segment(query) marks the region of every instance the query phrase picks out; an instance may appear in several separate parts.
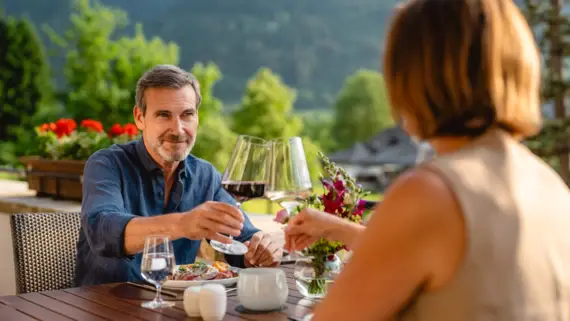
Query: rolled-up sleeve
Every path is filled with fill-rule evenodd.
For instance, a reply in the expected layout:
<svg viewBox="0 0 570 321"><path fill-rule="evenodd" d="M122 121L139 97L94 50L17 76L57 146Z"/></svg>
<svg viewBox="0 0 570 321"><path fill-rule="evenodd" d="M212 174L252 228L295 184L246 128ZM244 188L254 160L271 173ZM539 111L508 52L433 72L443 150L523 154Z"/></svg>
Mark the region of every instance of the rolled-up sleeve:
<svg viewBox="0 0 570 321"><path fill-rule="evenodd" d="M105 155L101 153L94 153L86 163L84 170L83 181L83 195L81 219L81 225L86 237L88 243L92 250L99 255L106 257L125 257L124 246L124 234L125 228L129 221L137 216L125 211L121 188L121 181L118 167Z"/></svg>
<svg viewBox="0 0 570 321"><path fill-rule="evenodd" d="M214 201L222 202L230 204L236 206L237 202L221 185L221 176L216 171L215 185L217 190L214 197ZM254 226L246 213L242 210L244 217L244 222L243 227L239 236L234 239L240 242L245 242L251 239L254 234L260 231L259 229ZM226 260L230 265L238 267L243 267L244 263L243 259L243 255L239 256L231 255L225 255Z"/></svg>

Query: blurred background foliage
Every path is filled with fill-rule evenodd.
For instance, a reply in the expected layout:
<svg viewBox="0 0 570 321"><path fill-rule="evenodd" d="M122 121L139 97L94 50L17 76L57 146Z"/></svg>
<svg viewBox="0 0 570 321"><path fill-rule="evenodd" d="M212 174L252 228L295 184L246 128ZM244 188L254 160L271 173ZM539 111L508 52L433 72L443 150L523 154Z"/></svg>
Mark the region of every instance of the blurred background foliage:
<svg viewBox="0 0 570 321"><path fill-rule="evenodd" d="M200 120L199 135L193 153L211 162L221 171L227 162L238 133L270 138L302 135L312 176L317 179L320 168L316 152L330 153L367 139L393 125L383 79L379 65L385 29L397 0L331 0L324 2L296 0L272 2L257 0L212 1L202 0L138 0L32 0L0 1L0 162L0 166L21 166L17 157L38 154L33 127L65 116L79 122L89 118L101 121L106 128L115 123L132 123L135 83L144 71L157 64L175 64L193 72L201 82L203 102L199 112ZM559 0L538 1L519 0L535 32L544 58L543 101L546 120L544 132L526 142L534 151L543 157L568 180L568 144L570 136L567 101L569 89L568 67L570 28L568 7Z"/></svg>

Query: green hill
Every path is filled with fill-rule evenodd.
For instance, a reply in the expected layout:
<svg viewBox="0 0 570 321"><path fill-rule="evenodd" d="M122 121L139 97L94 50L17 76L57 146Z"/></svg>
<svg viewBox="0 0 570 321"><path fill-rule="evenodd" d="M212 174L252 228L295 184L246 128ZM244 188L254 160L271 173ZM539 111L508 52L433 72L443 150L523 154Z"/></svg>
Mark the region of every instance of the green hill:
<svg viewBox="0 0 570 321"><path fill-rule="evenodd" d="M282 76L285 82L298 90L297 109L328 108L332 103L346 76L360 68L378 69L380 47L388 20L396 0L339 0L317 1L296 0L278 1L254 0L100 0L104 4L118 7L128 12L131 22L141 22L147 35L174 41L181 47L181 66L188 68L196 61L213 61L221 67L224 77L216 89L216 94L228 104L234 104L239 101L247 80L259 67L266 66ZM36 25L50 24L58 33L64 31L69 24L70 0L20 0L3 2L7 14L28 16ZM63 81L60 73L62 57L52 57L54 75L60 85ZM49 45L46 35L42 34L45 43ZM132 26L123 32L134 32Z"/></svg>

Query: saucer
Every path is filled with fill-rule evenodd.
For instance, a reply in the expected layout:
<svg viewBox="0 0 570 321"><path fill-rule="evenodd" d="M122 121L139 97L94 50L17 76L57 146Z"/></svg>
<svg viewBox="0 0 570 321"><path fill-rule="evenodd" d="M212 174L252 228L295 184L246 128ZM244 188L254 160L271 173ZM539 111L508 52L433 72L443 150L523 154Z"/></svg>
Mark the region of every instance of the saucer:
<svg viewBox="0 0 570 321"><path fill-rule="evenodd" d="M281 312L287 310L287 306L285 305L284 305L280 308L268 310L259 310L261 311L254 310L250 310L246 308L242 305L240 303L235 309L237 312L247 314L262 314L274 312Z"/></svg>

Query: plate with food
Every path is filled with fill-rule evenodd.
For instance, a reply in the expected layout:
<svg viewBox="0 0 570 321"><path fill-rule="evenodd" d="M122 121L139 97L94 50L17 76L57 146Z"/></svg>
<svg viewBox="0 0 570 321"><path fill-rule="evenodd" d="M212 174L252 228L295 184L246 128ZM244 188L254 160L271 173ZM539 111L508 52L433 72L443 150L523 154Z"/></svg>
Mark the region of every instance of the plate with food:
<svg viewBox="0 0 570 321"><path fill-rule="evenodd" d="M217 283L227 286L235 284L237 282L240 269L236 267L233 267L224 262L216 261L211 264L207 262L196 262L191 264L177 265L174 272L163 285L164 288L177 289L184 289L190 286L194 286L209 283Z"/></svg>

